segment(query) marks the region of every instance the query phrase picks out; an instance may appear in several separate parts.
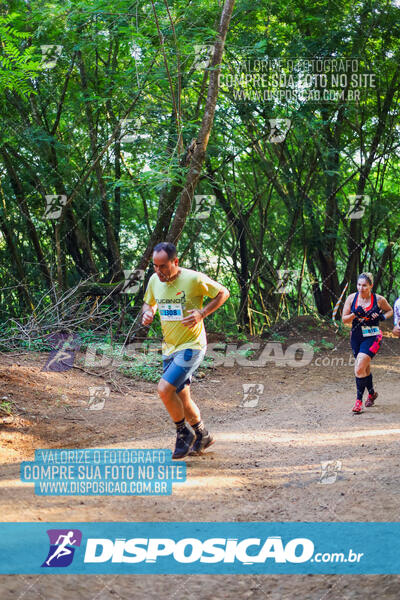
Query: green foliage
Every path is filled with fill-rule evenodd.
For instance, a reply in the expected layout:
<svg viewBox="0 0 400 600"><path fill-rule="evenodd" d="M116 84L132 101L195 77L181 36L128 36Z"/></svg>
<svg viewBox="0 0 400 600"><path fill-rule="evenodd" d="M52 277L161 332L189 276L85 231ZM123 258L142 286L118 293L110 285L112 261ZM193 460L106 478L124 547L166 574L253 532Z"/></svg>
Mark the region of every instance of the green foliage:
<svg viewBox="0 0 400 600"><path fill-rule="evenodd" d="M322 338L320 342L321 345L323 349L332 349L336 346L334 344L328 341L323 338Z"/></svg>
<svg viewBox="0 0 400 600"><path fill-rule="evenodd" d="M162 361L161 356L152 353L143 355L137 354L129 361L133 364L128 365L124 364L118 367L118 370L126 376L146 381L156 382L160 379L162 372Z"/></svg>
<svg viewBox="0 0 400 600"><path fill-rule="evenodd" d="M271 334L271 339L274 341L280 342L284 342L288 339L287 336L285 336L281 334L275 332Z"/></svg>
<svg viewBox="0 0 400 600"><path fill-rule="evenodd" d="M0 16L0 93L6 90L15 92L23 96L30 93L36 94L36 90L32 86L29 79L40 72L40 62L35 57L35 47L29 45L28 41L31 37L31 33L18 29L23 24L23 18L21 14L17 13L12 13L6 16Z"/></svg>
<svg viewBox="0 0 400 600"><path fill-rule="evenodd" d="M40 338L35 338L27 340L21 340L20 344L21 348L31 351L42 352L47 352L52 350L52 346L46 341L39 337Z"/></svg>
<svg viewBox="0 0 400 600"><path fill-rule="evenodd" d="M397 297L396 274L400 270L398 211L400 198L398 149L400 28L397 6L379 0L370 6L342 1L338 3L290 3L237 0L221 67L221 82L206 160L195 194L217 196L209 217L202 220L189 213L178 248L183 266L206 272L226 286L232 294L224 307L206 319L207 330L227 334L227 339L247 341L247 334L267 334L278 321L316 312L329 319L348 272L352 291L357 269L382 271L378 290L392 302ZM7 348L7 335L17 336L18 327L9 325L9 318L24 323L32 315L32 306L52 312L52 300L42 262L48 267L52 280L66 290L88 277L104 285L114 283L110 253L110 235L115 237L124 270L138 265L161 216L176 209L188 168L183 156L198 136L207 95L209 67L196 65L196 46L213 45L222 6L203 0L191 4L180 0L168 4L174 29L164 3L155 3L156 23L151 4L139 3L133 7L127 0L31 1L13 0L0 16L0 105L2 124L0 131L0 311L4 325L0 348ZM245 72L246 60L356 57L362 70L376 74L376 87L365 91L358 102L308 102L239 96L238 91L254 92L258 86L250 80L229 85L229 78ZM134 327L135 316L128 311L132 296L110 300L105 312L103 333L87 322L81 328L83 345L104 340L104 330L123 337ZM45 196L65 194L71 199L58 230L58 221L44 218ZM359 224L348 218L349 198L360 190L371 199ZM292 123L284 143L270 143L271 119L288 118ZM278 270L291 270L304 274L286 293L277 293ZM44 68L41 46L62 46L55 68ZM132 119L127 129L132 141L110 141L123 119ZM44 337L24 343L25 348L45 351ZM79 310L90 314L97 297L93 294ZM157 318L149 335L153 338L162 336ZM98 169L105 188L105 203L99 192ZM282 343L288 338L276 332L271 338ZM94 129L90 130L87 109L91 111ZM288 67L281 66L278 73L288 77ZM170 221L160 227L166 235ZM125 310L120 329L116 324ZM61 244L58 258L56 240Z"/></svg>
<svg viewBox="0 0 400 600"><path fill-rule="evenodd" d="M5 400L0 400L0 413L4 413L7 415L11 415L12 413L12 405L11 401Z"/></svg>
<svg viewBox="0 0 400 600"><path fill-rule="evenodd" d="M307 343L312 347L315 352L315 353L319 353L321 350L322 349L318 346L318 342L315 340L309 340Z"/></svg>

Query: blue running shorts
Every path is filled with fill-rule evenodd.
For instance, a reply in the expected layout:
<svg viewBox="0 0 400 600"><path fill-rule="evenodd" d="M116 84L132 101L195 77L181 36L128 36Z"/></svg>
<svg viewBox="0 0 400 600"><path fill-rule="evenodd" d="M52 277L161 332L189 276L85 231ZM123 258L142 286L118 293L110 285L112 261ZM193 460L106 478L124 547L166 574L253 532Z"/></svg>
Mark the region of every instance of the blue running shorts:
<svg viewBox="0 0 400 600"><path fill-rule="evenodd" d="M376 355L380 348L383 336L381 331L378 336L366 337L359 336L352 334L351 337L351 346L355 359L360 352L366 354L372 358Z"/></svg>
<svg viewBox="0 0 400 600"><path fill-rule="evenodd" d="M172 385L176 387L176 392L180 392L186 385L190 385L193 373L200 365L206 353L206 348L200 349L186 349L177 351L168 356L163 356L163 374L162 378Z"/></svg>

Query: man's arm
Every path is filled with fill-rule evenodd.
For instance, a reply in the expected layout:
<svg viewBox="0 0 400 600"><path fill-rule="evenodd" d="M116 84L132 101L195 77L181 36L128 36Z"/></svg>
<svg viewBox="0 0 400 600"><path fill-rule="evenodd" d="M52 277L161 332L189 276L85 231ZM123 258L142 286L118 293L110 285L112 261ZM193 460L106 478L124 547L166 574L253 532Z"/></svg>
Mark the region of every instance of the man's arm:
<svg viewBox="0 0 400 600"><path fill-rule="evenodd" d="M223 288L208 304L201 309L197 309L191 310L189 315L184 318L181 322L184 326L192 327L209 315L216 311L219 307L223 305L229 297L230 293L228 289L222 286Z"/></svg>
<svg viewBox="0 0 400 600"><path fill-rule="evenodd" d="M394 305L394 327L392 331L392 333L396 336L394 337L400 338L400 303L397 299Z"/></svg>
<svg viewBox="0 0 400 600"><path fill-rule="evenodd" d="M219 307L223 305L229 297L230 293L227 288L223 288L217 295L217 296L210 301L206 306L201 309L202 319L216 311Z"/></svg>
<svg viewBox="0 0 400 600"><path fill-rule="evenodd" d="M146 326L150 325L154 319L154 315L157 309L157 305L152 306L146 303L143 303L142 310L142 324Z"/></svg>
<svg viewBox="0 0 400 600"><path fill-rule="evenodd" d="M394 304L394 327L392 331L392 332L395 336L396 337L400 338L400 305L399 300L396 300Z"/></svg>
<svg viewBox="0 0 400 600"><path fill-rule="evenodd" d="M400 305L399 300L396 300L393 307L394 315L393 317L395 326L398 326L400 321Z"/></svg>

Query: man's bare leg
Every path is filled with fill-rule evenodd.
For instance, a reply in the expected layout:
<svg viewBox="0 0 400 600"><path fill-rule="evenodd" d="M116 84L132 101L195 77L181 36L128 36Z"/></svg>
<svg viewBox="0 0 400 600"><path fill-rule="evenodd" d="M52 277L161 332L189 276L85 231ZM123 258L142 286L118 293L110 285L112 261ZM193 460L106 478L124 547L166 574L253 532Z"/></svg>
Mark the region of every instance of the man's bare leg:
<svg viewBox="0 0 400 600"><path fill-rule="evenodd" d="M160 379L158 386L158 392L161 399L170 416L175 423L181 421L185 417L183 405L181 399L177 396L176 391L176 387L171 384L164 379Z"/></svg>
<svg viewBox="0 0 400 600"><path fill-rule="evenodd" d="M181 402L183 406L185 418L191 426L195 425L201 421L201 416L200 411L197 405L191 397L190 385L186 385L180 392L176 393Z"/></svg>

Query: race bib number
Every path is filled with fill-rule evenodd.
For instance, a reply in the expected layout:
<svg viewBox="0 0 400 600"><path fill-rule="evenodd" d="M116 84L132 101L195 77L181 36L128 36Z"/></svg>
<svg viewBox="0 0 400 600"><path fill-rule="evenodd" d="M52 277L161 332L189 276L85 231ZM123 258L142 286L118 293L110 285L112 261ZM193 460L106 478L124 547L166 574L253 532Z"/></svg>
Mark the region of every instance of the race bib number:
<svg viewBox="0 0 400 600"><path fill-rule="evenodd" d="M182 305L179 303L173 303L171 304L163 304L159 306L159 311L161 320L166 321L179 321L183 319L183 314Z"/></svg>
<svg viewBox="0 0 400 600"><path fill-rule="evenodd" d="M375 336L379 334L380 332L379 327L375 326L370 327L364 326L362 326L362 333L364 337Z"/></svg>

